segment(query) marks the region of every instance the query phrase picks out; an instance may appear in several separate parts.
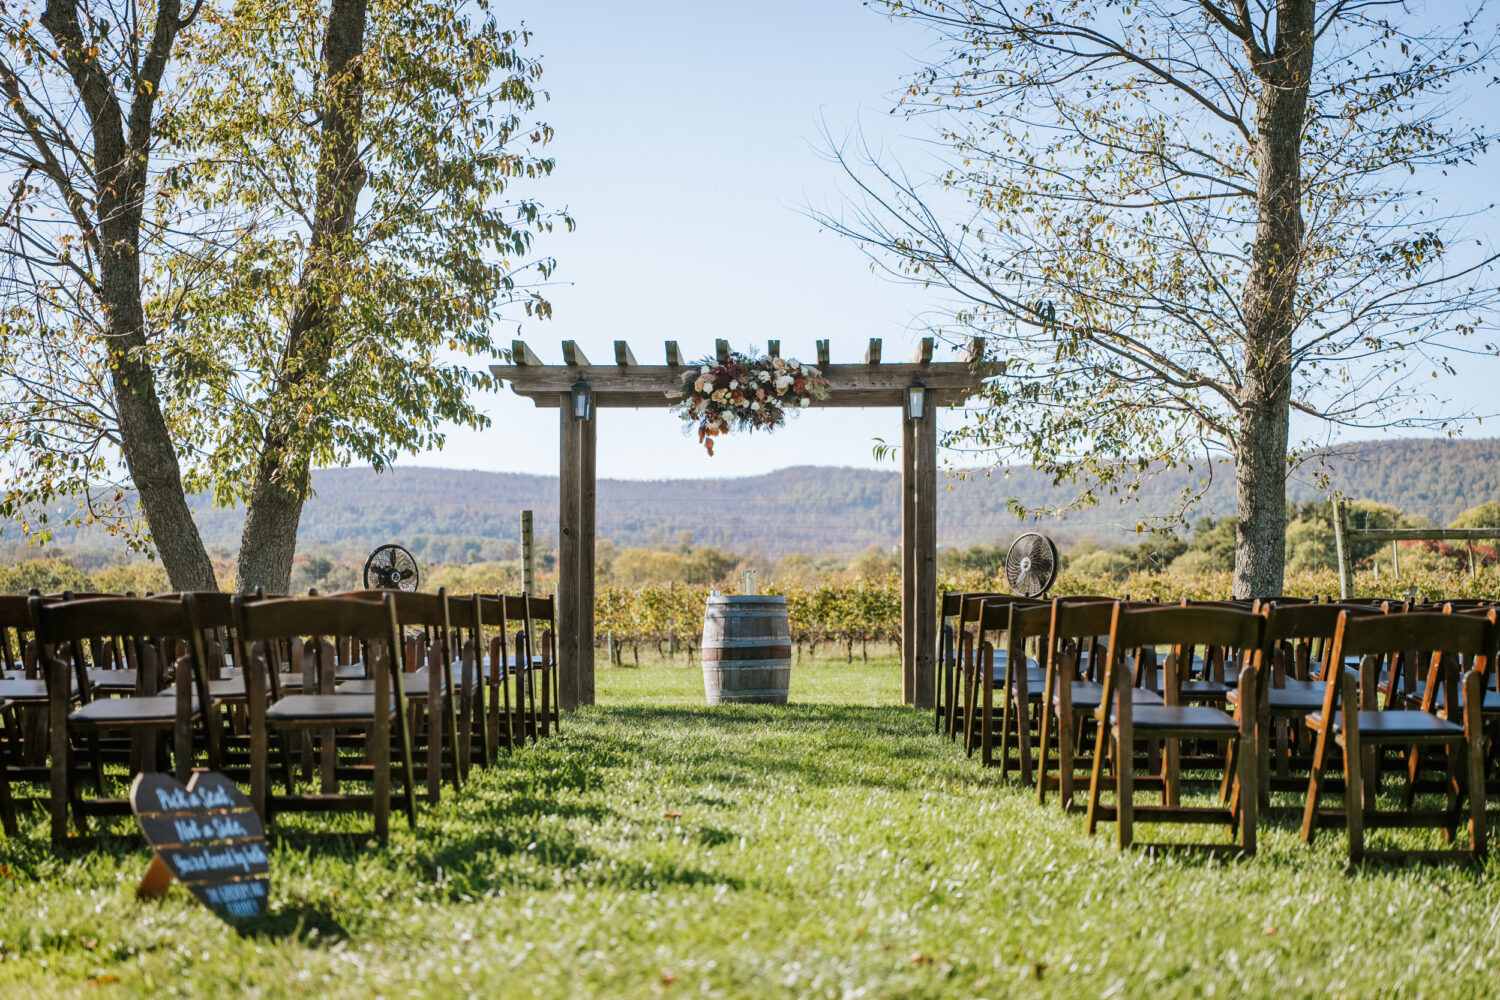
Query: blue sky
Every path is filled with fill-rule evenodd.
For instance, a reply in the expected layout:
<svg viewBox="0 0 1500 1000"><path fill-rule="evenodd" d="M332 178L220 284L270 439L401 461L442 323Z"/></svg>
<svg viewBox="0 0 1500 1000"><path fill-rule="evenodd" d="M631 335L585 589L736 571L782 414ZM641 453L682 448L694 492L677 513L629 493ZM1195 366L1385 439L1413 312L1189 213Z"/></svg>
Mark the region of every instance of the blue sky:
<svg viewBox="0 0 1500 1000"><path fill-rule="evenodd" d="M895 149L908 168L921 168L920 127L887 115L903 75L922 63L930 41L914 25L893 23L855 0L763 0L751 3L657 0L635 5L593 0L550 0L500 7L502 21L524 17L552 99L540 115L557 129L555 174L534 191L546 205L566 206L577 220L577 232L548 239L543 249L558 258L553 320L527 323L520 334L547 363L561 363L560 340L575 339L593 361L611 357L614 339L626 339L642 363L661 363L664 340L674 339L693 357L710 352L718 336L739 347L779 338L784 355L813 360L815 339L829 338L834 362L861 361L868 338L883 337L887 358L905 357L920 334L920 313L930 304L919 291L878 278L855 247L820 229L800 208L837 204L842 174L821 155L823 122L837 136L860 124L870 142ZM774 435L736 435L721 441L710 459L668 410L601 412L597 473L609 478L666 478L751 475L798 464L873 466L873 438L900 439L896 410L809 410ZM558 411L540 410L506 390L480 400L496 424L488 433L453 430L443 451L404 458L398 463L556 474ZM1449 393L1462 405L1479 405L1490 359L1465 372Z"/></svg>

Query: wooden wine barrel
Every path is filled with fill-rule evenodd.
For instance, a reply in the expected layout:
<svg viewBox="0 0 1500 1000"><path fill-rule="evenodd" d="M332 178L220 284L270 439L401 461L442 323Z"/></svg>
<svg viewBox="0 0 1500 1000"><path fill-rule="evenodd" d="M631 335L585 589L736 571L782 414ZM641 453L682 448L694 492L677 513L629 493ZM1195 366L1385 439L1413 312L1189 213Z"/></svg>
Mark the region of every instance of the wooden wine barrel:
<svg viewBox="0 0 1500 1000"><path fill-rule="evenodd" d="M707 704L734 703L787 704L791 664L791 646L786 602L783 596L757 596L726 595L708 597L702 637L702 661Z"/></svg>

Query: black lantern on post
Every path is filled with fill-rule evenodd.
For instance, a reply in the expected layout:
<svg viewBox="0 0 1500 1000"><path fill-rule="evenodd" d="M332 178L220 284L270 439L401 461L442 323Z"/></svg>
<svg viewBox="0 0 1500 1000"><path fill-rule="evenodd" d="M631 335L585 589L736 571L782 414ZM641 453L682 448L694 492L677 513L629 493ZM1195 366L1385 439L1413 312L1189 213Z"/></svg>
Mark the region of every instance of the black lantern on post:
<svg viewBox="0 0 1500 1000"><path fill-rule="evenodd" d="M573 419L586 421L591 418L592 406L591 388L586 380L580 377L573 384L571 388L571 412Z"/></svg>
<svg viewBox="0 0 1500 1000"><path fill-rule="evenodd" d="M908 419L915 421L923 419L925 415L927 401L926 396L926 386L919 380L914 378L906 388L906 412Z"/></svg>

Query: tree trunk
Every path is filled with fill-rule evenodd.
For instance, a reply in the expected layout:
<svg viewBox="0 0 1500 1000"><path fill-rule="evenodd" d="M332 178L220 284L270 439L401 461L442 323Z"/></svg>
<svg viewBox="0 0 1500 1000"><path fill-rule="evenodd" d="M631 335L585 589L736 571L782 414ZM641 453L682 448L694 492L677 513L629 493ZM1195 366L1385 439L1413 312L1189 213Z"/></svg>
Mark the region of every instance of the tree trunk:
<svg viewBox="0 0 1500 1000"><path fill-rule="evenodd" d="M186 500L178 457L162 412L150 364L144 357L146 345L140 301L139 268L134 245L108 239L110 227L104 227L106 249L100 261L106 304L112 378L123 454L154 544L174 591L217 591L217 578Z"/></svg>
<svg viewBox="0 0 1500 1000"><path fill-rule="evenodd" d="M1262 400L1258 405L1242 407L1235 445L1236 492L1236 537L1233 592L1235 598L1267 597L1282 594L1284 587L1286 511L1285 507L1289 410L1286 390L1261 389Z"/></svg>
<svg viewBox="0 0 1500 1000"><path fill-rule="evenodd" d="M296 442L300 413L286 395L300 386L315 384L327 377L334 341L330 315L339 300L335 275L343 237L352 230L365 173L356 141L361 121L364 76L362 66L363 42L367 19L367 0L332 0L323 51L327 96L322 115L322 149L318 164L313 229L297 299L282 352L281 369L250 496L239 555L236 588L247 593L259 587L278 594L288 592L300 516L310 480L310 457Z"/></svg>
<svg viewBox="0 0 1500 1000"><path fill-rule="evenodd" d="M248 504L237 564L236 591L253 594L259 588L270 594L285 594L289 592L291 571L306 488L306 478L300 487L283 488L274 468L268 469L265 464L275 456L268 457L264 448Z"/></svg>
<svg viewBox="0 0 1500 1000"><path fill-rule="evenodd" d="M1285 491L1292 367L1290 353L1297 320L1296 297L1304 226L1301 211L1301 145L1314 47L1314 5L1312 0L1280 0L1277 6L1277 37L1274 52L1264 52L1247 42L1253 68L1261 83L1256 112L1257 224L1251 255L1251 269L1243 294L1245 369L1235 439L1236 479L1236 543L1233 594L1239 598L1279 595L1284 587L1286 510Z"/></svg>
<svg viewBox="0 0 1500 1000"><path fill-rule="evenodd" d="M141 75L137 94L132 95L127 122L108 77L85 41L75 2L52 0L40 19L56 42L87 111L93 147L97 229L87 235L98 257L105 340L123 455L151 535L174 590L218 590L214 571L187 503L178 457L162 410L149 357L140 282L139 241L149 160L155 94L182 23L178 0L160 2L145 60L137 67Z"/></svg>

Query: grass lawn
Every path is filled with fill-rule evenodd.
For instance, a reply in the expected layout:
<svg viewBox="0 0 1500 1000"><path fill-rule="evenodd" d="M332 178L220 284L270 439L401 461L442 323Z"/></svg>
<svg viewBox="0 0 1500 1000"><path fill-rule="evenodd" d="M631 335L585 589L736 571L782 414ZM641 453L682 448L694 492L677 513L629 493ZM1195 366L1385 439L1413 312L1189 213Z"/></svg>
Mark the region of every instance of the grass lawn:
<svg viewBox="0 0 1500 1000"><path fill-rule="evenodd" d="M138 846L54 857L39 813L21 841L0 841L0 997L101 996L566 996L1120 996L1125 997L1430 995L1489 998L1500 988L1500 864L1476 873L1453 867L1344 871L1342 833L1326 832L1314 850L1300 848L1291 819L1266 823L1259 858L1239 863L1118 853L1111 828L1087 839L1081 817L1038 808L1032 791L1006 785L932 733L928 715L896 707L898 668L888 659L863 664L822 663L794 668L791 707L705 709L699 674L679 667L600 670L600 706L566 717L564 735L477 775L463 797L424 811L417 834L397 823L389 848L283 840L272 860L272 912L262 927L241 934L224 926L178 886L162 901L138 902L132 890L149 858Z"/></svg>

